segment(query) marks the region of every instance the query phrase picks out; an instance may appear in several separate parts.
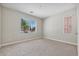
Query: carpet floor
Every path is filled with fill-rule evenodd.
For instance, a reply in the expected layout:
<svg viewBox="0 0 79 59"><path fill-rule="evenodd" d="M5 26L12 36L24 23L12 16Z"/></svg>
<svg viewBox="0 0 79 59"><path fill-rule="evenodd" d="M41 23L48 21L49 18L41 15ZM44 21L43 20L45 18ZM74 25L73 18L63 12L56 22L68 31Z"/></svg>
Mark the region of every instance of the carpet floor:
<svg viewBox="0 0 79 59"><path fill-rule="evenodd" d="M0 48L0 55L7 56L77 56L77 46L67 44L55 41L46 39L36 39L38 40L34 40L27 42L25 42L17 44L7 46Z"/></svg>

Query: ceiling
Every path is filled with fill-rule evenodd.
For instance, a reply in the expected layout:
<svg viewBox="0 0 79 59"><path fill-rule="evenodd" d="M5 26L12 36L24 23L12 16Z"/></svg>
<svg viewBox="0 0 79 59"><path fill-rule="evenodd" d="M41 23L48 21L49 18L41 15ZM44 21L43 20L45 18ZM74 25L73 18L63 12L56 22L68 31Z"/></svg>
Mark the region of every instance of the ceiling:
<svg viewBox="0 0 79 59"><path fill-rule="evenodd" d="M0 4L6 7L10 8L21 11L22 12L35 16L40 18L44 18L48 17L57 13L59 13L72 8L75 7L75 4L61 3L2 3L4 4Z"/></svg>

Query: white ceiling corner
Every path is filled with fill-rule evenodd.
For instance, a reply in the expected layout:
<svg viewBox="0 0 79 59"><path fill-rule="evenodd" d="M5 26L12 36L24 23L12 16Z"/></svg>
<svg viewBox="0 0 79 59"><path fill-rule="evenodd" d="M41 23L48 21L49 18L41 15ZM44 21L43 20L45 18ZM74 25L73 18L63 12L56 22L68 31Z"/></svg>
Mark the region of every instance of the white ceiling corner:
<svg viewBox="0 0 79 59"><path fill-rule="evenodd" d="M42 18L42 19L55 14L61 12L62 12L69 9L74 7L76 5L74 4L70 4L66 3L68 4L64 3L3 3L2 5L6 7L10 8L21 11L22 12L32 15Z"/></svg>

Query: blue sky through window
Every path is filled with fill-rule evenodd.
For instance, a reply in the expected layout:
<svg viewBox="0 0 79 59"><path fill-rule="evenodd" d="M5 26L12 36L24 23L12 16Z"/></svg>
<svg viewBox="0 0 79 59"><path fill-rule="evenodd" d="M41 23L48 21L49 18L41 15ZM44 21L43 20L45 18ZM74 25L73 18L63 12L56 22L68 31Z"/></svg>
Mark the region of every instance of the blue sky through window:
<svg viewBox="0 0 79 59"><path fill-rule="evenodd" d="M29 22L29 26L30 24L31 28L36 27L36 22L35 21L30 19Z"/></svg>

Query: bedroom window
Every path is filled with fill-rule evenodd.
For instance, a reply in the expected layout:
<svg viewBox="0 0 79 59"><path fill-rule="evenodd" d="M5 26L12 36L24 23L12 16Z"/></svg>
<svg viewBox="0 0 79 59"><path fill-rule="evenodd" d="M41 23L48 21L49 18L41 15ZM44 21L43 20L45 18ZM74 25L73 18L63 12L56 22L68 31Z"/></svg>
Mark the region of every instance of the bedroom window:
<svg viewBox="0 0 79 59"><path fill-rule="evenodd" d="M25 33L34 32L36 31L36 25L37 27L36 21L31 19L27 20L22 18L21 21L21 31Z"/></svg>

